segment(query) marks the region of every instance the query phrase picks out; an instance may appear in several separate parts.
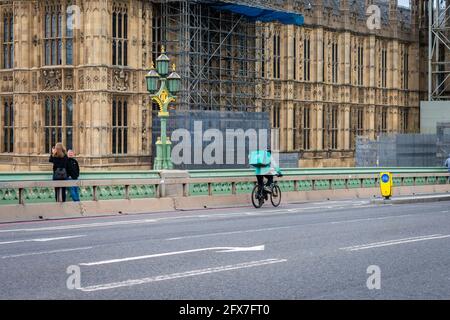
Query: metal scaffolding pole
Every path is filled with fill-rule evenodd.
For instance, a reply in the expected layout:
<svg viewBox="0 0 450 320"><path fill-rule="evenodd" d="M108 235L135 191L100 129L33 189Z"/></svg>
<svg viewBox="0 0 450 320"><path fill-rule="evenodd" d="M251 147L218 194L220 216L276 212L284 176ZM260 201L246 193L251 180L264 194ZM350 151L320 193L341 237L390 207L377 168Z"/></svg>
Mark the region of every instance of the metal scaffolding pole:
<svg viewBox="0 0 450 320"><path fill-rule="evenodd" d="M262 28L262 24L247 20L244 16L227 12L216 10L205 1L173 0L154 1L154 22L153 27L155 58L158 54L159 46L164 45L169 56L175 57L182 80L182 88L178 98L177 106L178 110L216 110L253 111L258 97L256 88L262 81L261 73L256 65L262 61L261 45L259 28Z"/></svg>
<svg viewBox="0 0 450 320"><path fill-rule="evenodd" d="M428 101L435 101L450 100L450 0L428 0L428 39L429 43L428 62Z"/></svg>

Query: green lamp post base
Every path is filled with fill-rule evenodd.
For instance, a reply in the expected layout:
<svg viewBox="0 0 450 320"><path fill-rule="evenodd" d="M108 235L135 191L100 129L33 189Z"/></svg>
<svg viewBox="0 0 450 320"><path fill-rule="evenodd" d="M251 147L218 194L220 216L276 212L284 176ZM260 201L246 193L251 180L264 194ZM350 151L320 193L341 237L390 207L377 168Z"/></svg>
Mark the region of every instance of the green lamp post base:
<svg viewBox="0 0 450 320"><path fill-rule="evenodd" d="M163 170L172 170L173 168L173 164L171 160L171 149L172 145L170 141L166 141L166 143L163 143L159 138L156 144L156 149L157 153L154 164L154 170L158 171Z"/></svg>

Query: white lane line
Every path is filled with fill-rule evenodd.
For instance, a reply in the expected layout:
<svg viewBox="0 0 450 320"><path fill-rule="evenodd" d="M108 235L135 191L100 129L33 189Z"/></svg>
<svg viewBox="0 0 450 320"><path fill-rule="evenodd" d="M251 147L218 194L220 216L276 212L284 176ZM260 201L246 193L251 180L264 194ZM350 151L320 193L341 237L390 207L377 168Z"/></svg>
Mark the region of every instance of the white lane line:
<svg viewBox="0 0 450 320"><path fill-rule="evenodd" d="M191 271L170 274L144 278L104 284L90 286L82 288L78 289L85 292L91 292L103 290L106 290L124 287L128 287L162 281L177 279L196 276L215 273L228 271L261 266L285 262L288 261L285 259L268 259L264 260L254 261L243 263L209 268L193 270Z"/></svg>
<svg viewBox="0 0 450 320"><path fill-rule="evenodd" d="M297 226L285 226L281 227L273 227L269 228L253 229L244 230L236 231L222 232L214 233L202 234L186 236L176 237L164 239L167 241L171 241L187 239L206 237L216 236L227 235L239 234L248 233L253 233L260 232L277 230L284 229L288 229L296 227Z"/></svg>
<svg viewBox="0 0 450 320"><path fill-rule="evenodd" d="M76 235L74 236L57 237L51 238L42 238L30 239L16 240L12 241L0 242L0 245L9 244L19 243L30 242L45 242L70 239L76 238L85 237L85 235Z"/></svg>
<svg viewBox="0 0 450 320"><path fill-rule="evenodd" d="M94 247L78 247L80 248L60 249L47 251L33 252L18 254L9 255L1 256L1 259L15 258L22 257L38 255L50 254L77 251L89 250L93 248Z"/></svg>
<svg viewBox="0 0 450 320"><path fill-rule="evenodd" d="M136 224L153 223L157 220L149 219L144 219L142 220L118 221L114 222L94 223L86 224L68 225L64 225L49 227L30 228L12 229L0 230L0 233L17 232L24 232L47 231L68 230L72 229L93 228L97 227L121 225Z"/></svg>
<svg viewBox="0 0 450 320"><path fill-rule="evenodd" d="M28 228L8 229L0 230L0 233L27 232L53 231L77 229L103 227L140 224L150 224L158 222L164 222L176 220L204 218L215 218L239 216L247 216L245 215L260 216L274 214L284 214L307 211L308 210L333 209L355 208L355 206L346 207L341 205L336 206L324 206L297 208L291 208L281 209L244 212L217 213L209 214L202 214L185 216L165 217L149 219L143 219L122 221L104 222L69 225L63 225L47 227ZM361 208L364 206L360 206L357 208Z"/></svg>
<svg viewBox="0 0 450 320"><path fill-rule="evenodd" d="M84 263L80 263L79 265L86 266L93 266L125 262L140 260L169 256L185 254L191 253L195 253L209 251L224 252L255 251L261 251L265 250L265 245L258 245L260 246L242 247L214 247L195 249L179 251L170 252L139 256L129 257L117 259L105 260L101 261Z"/></svg>
<svg viewBox="0 0 450 320"><path fill-rule="evenodd" d="M236 231L223 232L200 234L192 235L176 237L168 238L164 239L167 241L175 241L179 240L199 238L206 237L210 237L226 235L253 233L278 230L289 229L300 227L315 225L337 224L341 224L357 222L366 222L366 221L391 219L409 216L413 216L413 214L409 215L386 216L373 218L366 218L345 220L322 222L309 223L297 225L292 225L286 226L255 229L242 230Z"/></svg>
<svg viewBox="0 0 450 320"><path fill-rule="evenodd" d="M414 214L407 214L403 215L396 215L380 217L368 218L364 218L347 220L337 221L331 222L331 224L340 224L344 223L361 222L365 221L382 220L398 218L405 217L414 216Z"/></svg>
<svg viewBox="0 0 450 320"><path fill-rule="evenodd" d="M415 237L399 239L379 242L372 243L360 245L341 248L339 250L354 251L363 250L368 249L382 247L395 245L422 241L433 240L439 239L450 238L450 235L446 235L436 234L435 235L431 235Z"/></svg>

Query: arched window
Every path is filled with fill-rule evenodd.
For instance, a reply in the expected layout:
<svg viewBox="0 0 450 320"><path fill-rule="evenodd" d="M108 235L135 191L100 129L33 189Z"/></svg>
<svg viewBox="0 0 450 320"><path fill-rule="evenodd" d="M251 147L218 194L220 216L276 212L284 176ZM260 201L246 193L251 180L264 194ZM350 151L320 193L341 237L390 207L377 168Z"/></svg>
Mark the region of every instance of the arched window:
<svg viewBox="0 0 450 320"><path fill-rule="evenodd" d="M128 150L128 145L127 141L128 137L128 105L126 97L114 97L112 104L112 154L127 154Z"/></svg>
<svg viewBox="0 0 450 320"><path fill-rule="evenodd" d="M116 4L113 6L112 23L112 65L119 66L127 66L128 62L128 23L127 6L120 4Z"/></svg>
<svg viewBox="0 0 450 320"><path fill-rule="evenodd" d="M65 4L61 4L62 1L56 1L45 6L44 33L44 61L45 65L73 65L73 37L74 19L73 14L75 14L66 8L71 2L67 2L67 6Z"/></svg>
<svg viewBox="0 0 450 320"><path fill-rule="evenodd" d="M73 119L74 109L73 98L70 96L65 97L59 96L46 96L44 103L44 114L45 118L44 122L45 152L50 152L52 148L56 143L61 142L69 149L73 149Z"/></svg>
<svg viewBox="0 0 450 320"><path fill-rule="evenodd" d="M2 67L5 69L9 69L13 68L14 64L14 27L13 16L12 12L5 12L3 19L3 35L2 42L3 52Z"/></svg>
<svg viewBox="0 0 450 320"><path fill-rule="evenodd" d="M12 97L8 98L3 98L3 105L0 124L4 125L3 126L2 139L2 152L7 153L12 153L14 149L14 105Z"/></svg>

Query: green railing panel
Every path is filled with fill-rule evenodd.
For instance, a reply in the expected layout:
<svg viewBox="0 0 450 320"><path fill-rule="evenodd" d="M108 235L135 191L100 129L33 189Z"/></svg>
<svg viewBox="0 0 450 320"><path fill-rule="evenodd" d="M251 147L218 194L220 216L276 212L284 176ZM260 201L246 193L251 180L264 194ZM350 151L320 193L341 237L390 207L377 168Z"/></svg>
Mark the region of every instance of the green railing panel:
<svg viewBox="0 0 450 320"><path fill-rule="evenodd" d="M415 185L421 186L419 185L425 185L426 183L426 177L416 177L415 180Z"/></svg>
<svg viewBox="0 0 450 320"><path fill-rule="evenodd" d="M438 177L437 184L447 184L448 178L449 177Z"/></svg>
<svg viewBox="0 0 450 320"><path fill-rule="evenodd" d="M345 179L333 179L331 182L331 188L334 189L345 189L346 187L346 183Z"/></svg>
<svg viewBox="0 0 450 320"><path fill-rule="evenodd" d="M431 177L427 177L427 184L432 185L432 184L436 184L437 180L435 176L429 176Z"/></svg>
<svg viewBox="0 0 450 320"><path fill-rule="evenodd" d="M373 188L378 186L377 179L375 178L371 179L363 179L362 184L363 188Z"/></svg>
<svg viewBox="0 0 450 320"><path fill-rule="evenodd" d="M393 177L393 184L394 188L396 186L402 186L402 178L398 177Z"/></svg>
<svg viewBox="0 0 450 320"><path fill-rule="evenodd" d="M212 187L212 194L215 195L231 195L232 193L232 184L230 183L213 183L211 187Z"/></svg>
<svg viewBox="0 0 450 320"><path fill-rule="evenodd" d="M97 194L98 200L105 200L120 199L124 199L125 197L125 187L123 186L100 186L102 187L97 187Z"/></svg>
<svg viewBox="0 0 450 320"><path fill-rule="evenodd" d="M325 190L330 189L330 181L328 180L316 180L314 183L314 189L317 190Z"/></svg>
<svg viewBox="0 0 450 320"><path fill-rule="evenodd" d="M236 183L236 193L239 194L247 194L251 193L255 185L255 183L251 182L238 182L240 183Z"/></svg>
<svg viewBox="0 0 450 320"><path fill-rule="evenodd" d="M302 180L298 182L298 191L309 191L313 190L313 184L312 180Z"/></svg>
<svg viewBox="0 0 450 320"><path fill-rule="evenodd" d="M208 195L208 184L206 183L193 183L195 184L190 184L189 189L189 194L193 196L206 195Z"/></svg>
<svg viewBox="0 0 450 320"><path fill-rule="evenodd" d="M80 200L83 201L89 201L93 199L93 188L91 187L80 187L79 190Z"/></svg>
<svg viewBox="0 0 450 320"><path fill-rule="evenodd" d="M406 186L413 186L414 184L414 178L412 177L407 177L403 178L403 185Z"/></svg>
<svg viewBox="0 0 450 320"><path fill-rule="evenodd" d="M361 188L361 179L349 179L347 182L347 187L350 189L357 188Z"/></svg>
<svg viewBox="0 0 450 320"><path fill-rule="evenodd" d="M279 181L278 184L282 192L286 192L295 191L295 185L294 181Z"/></svg>
<svg viewBox="0 0 450 320"><path fill-rule="evenodd" d="M155 198L156 196L156 187L153 185L134 185L129 187L129 198L132 199Z"/></svg>
<svg viewBox="0 0 450 320"><path fill-rule="evenodd" d="M19 200L18 193L19 192L15 189L0 189L0 204L6 205L7 204L17 204Z"/></svg>
<svg viewBox="0 0 450 320"><path fill-rule="evenodd" d="M32 188L28 189L24 189L24 197L25 203L44 203L55 202L55 193L54 188Z"/></svg>

